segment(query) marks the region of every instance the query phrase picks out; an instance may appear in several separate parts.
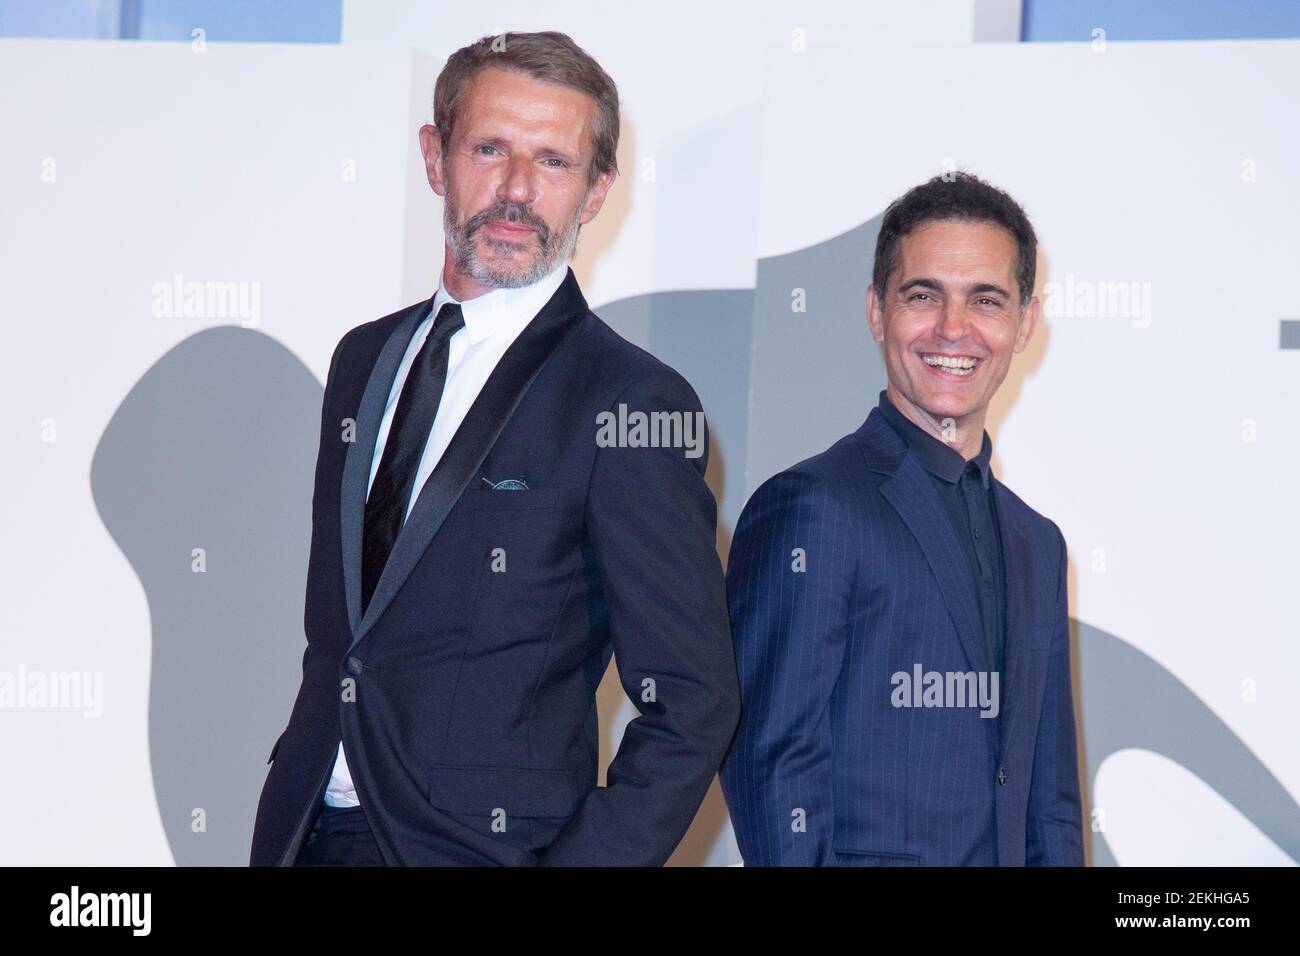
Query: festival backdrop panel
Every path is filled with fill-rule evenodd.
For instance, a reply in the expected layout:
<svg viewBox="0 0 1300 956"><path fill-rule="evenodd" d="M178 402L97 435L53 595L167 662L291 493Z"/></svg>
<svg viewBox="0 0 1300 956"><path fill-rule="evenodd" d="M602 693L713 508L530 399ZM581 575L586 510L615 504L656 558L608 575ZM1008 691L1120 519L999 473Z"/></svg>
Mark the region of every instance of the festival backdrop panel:
<svg viewBox="0 0 1300 956"><path fill-rule="evenodd" d="M658 4L636 31L602 4L508 5L486 13L406 2L344 5L341 45L1 40L0 301L9 340L0 357L7 426L0 559L0 732L13 785L0 788L6 863L245 864L268 752L286 722L301 673L303 599L322 384L334 345L346 330L432 294L441 264L441 203L428 189L414 131L431 117L431 85L448 52L500 29L565 29L619 82L624 111L618 182L602 214L582 232L574 268L593 308L623 334L676 367L693 383L709 416L721 556L748 495L766 478L859 426L884 386L884 367L863 315L876 233L886 205L910 186L955 167L985 176L1021 201L1038 231L1044 326L1017 361L990 414L995 473L1063 530L1069 547L1076 699L1092 864L1294 864L1300 857L1300 702L1289 688L1300 661L1292 594L1300 569L1295 475L1300 471L1300 294L1296 290L1299 131L1288 121L1300 80L1300 41L982 43L977 3L873 6L838 24L830 6L760 3L743 19L681 2ZM740 862L716 784L672 862L688 866ZM604 764L636 711L609 674L599 693Z"/></svg>

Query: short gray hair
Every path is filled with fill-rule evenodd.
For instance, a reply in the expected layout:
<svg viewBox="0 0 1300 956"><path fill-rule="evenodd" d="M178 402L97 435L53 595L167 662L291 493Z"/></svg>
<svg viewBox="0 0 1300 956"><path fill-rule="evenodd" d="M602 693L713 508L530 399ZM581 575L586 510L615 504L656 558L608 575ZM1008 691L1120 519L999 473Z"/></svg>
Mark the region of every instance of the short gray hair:
<svg viewBox="0 0 1300 956"><path fill-rule="evenodd" d="M459 98L465 85L483 69L493 67L516 71L542 82L550 83L585 93L595 101L597 108L593 139L593 152L588 174L589 187L604 172L617 169L616 156L620 127L619 100L615 83L596 61L564 33L548 31L531 33L507 33L496 36L486 36L454 52L448 59L436 82L434 94L434 124L438 130L444 153L448 150L457 115Z"/></svg>

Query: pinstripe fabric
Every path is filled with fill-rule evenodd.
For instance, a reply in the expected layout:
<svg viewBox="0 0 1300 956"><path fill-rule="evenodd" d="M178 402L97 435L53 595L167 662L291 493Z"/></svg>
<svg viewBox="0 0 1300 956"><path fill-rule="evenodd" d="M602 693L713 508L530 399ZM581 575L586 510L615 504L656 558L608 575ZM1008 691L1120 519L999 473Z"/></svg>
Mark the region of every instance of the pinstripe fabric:
<svg viewBox="0 0 1300 956"><path fill-rule="evenodd" d="M988 671L990 664L980 631L975 583L934 488L918 462L878 411L873 411L862 427L821 454L773 477L755 492L738 521L728 569L728 591L742 698L741 723L720 775L742 856L748 865L999 865L1082 864L1082 839L1064 583L1065 550L1060 531L995 480L1007 575L1007 641L998 717L980 717L980 707L896 707L891 699L894 673Z"/></svg>

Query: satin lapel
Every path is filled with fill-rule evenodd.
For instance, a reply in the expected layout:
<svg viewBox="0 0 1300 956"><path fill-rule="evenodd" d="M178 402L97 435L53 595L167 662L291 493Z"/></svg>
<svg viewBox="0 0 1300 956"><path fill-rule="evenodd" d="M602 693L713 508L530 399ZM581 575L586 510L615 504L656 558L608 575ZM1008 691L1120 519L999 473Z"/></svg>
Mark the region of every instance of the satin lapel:
<svg viewBox="0 0 1300 956"><path fill-rule="evenodd" d="M390 335L380 352L367 382L356 414L353 439L346 453L341 489L340 518L345 595L350 626L355 637L361 616L361 569L362 533L366 495L375 444L389 394L402 358L418 325L427 315L432 305L432 299L412 307Z"/></svg>
<svg viewBox="0 0 1300 956"><path fill-rule="evenodd" d="M986 672L991 668L982 634L980 612L972 589L969 585L970 572L941 501L929 478L915 456L909 450L892 478L881 485L881 492L903 518L925 555L947 606L968 660L975 672Z"/></svg>
<svg viewBox="0 0 1300 956"><path fill-rule="evenodd" d="M419 494L409 516L398 535L365 614L354 632L353 645L362 638L392 601L482 463L531 384L562 339L576 326L576 319L588 310L571 269L553 296L507 350L488 379ZM358 576L361 527L357 524Z"/></svg>
<svg viewBox="0 0 1300 956"><path fill-rule="evenodd" d="M1025 719L1036 711L1031 708L1039 697L1025 692L1033 686L1035 661L1032 646L1032 586L1035 570L1032 566L1029 539L1020 513L1004 487L995 481L993 487L1002 542L1004 572L1006 584L1006 625L1004 655L1005 674L1000 677L1000 704L1001 748L1004 754L1008 744L1022 738Z"/></svg>

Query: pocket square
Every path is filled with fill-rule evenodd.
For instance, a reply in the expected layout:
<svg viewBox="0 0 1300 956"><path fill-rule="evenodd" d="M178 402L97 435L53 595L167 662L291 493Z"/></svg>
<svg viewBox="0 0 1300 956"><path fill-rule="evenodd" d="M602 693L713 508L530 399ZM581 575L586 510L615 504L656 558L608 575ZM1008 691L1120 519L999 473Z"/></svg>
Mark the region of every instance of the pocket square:
<svg viewBox="0 0 1300 956"><path fill-rule="evenodd" d="M523 479L506 479L495 483L485 477L482 480L488 484L492 490L501 491L526 491L530 489Z"/></svg>

